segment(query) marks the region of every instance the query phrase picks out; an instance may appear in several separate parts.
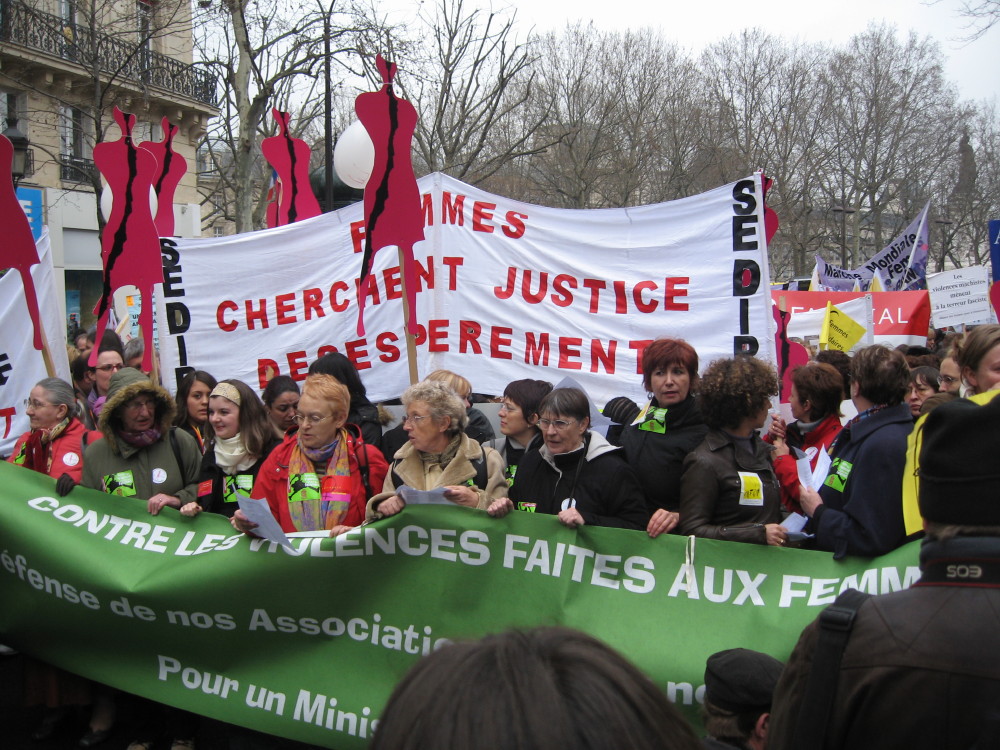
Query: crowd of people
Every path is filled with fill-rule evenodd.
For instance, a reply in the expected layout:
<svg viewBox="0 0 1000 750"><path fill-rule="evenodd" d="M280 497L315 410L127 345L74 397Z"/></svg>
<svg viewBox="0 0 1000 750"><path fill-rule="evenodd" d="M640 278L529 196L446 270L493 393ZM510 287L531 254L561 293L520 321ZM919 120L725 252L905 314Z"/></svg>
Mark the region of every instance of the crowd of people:
<svg viewBox="0 0 1000 750"><path fill-rule="evenodd" d="M140 368L142 343L124 346L113 331L74 337L73 383L46 377L26 395L30 426L7 460L53 477L60 496L78 485L143 502L152 516L169 506L187 517L209 512L226 516L237 531L253 535L256 527L237 507L240 496L265 499L283 530L338 533L406 511L405 488L442 491L444 500L500 518L515 512L544 513L570 529L589 524L641 531L653 538L669 533L780 547L793 545L832 552L834 557L883 555L910 539L904 520L903 479L915 424L930 429L932 413L959 414L939 420L948 431L960 420L997 431L997 422L984 422L987 398L966 399L1000 387L1000 325L983 325L964 335L930 336L927 347L870 346L853 355L826 350L792 372L787 412L775 410L780 378L770 364L747 355L718 359L701 370L697 350L687 341L663 337L645 348L640 362L648 403L615 398L602 410L615 424L606 435L593 429L591 400L585 392L535 379L513 380L498 397L500 437L477 407L471 381L456 373L438 370L400 395L404 416L394 427L389 412L371 401L352 361L338 352L315 360L301 385L287 375L272 378L261 395L242 381L196 369L179 382L175 397ZM50 736L66 704L93 707L80 747L98 746L110 736L115 720L114 692L36 662L28 672L25 700L50 704L36 737ZM193 747L198 717L145 701L140 731L130 750L151 750L163 727L171 727L173 749ZM916 474L935 480L933 521L951 525L945 466L921 452ZM974 538L995 512L988 508L965 519L971 531L935 532L925 550L957 546L947 534ZM759 710L755 723L735 747L762 747ZM528 638L517 648L545 650L545 640ZM500 659L507 642L491 642L489 659ZM864 747L850 730L839 747ZM991 464L981 441L968 451ZM402 747L384 729L380 747ZM995 476L975 486L996 495ZM781 731L791 737L795 720L786 717ZM798 682L808 679L808 663L795 671ZM816 648L815 632L796 651ZM252 734L242 734L243 747L254 747ZM993 671L982 678L995 684L1000 676ZM816 475L804 478L803 463Z"/></svg>

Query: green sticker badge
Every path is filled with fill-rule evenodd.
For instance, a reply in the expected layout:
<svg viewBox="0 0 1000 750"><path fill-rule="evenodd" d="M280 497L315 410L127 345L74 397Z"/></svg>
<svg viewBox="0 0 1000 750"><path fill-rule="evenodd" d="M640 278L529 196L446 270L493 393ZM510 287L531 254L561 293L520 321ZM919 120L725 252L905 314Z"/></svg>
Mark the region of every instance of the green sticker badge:
<svg viewBox="0 0 1000 750"><path fill-rule="evenodd" d="M824 484L838 492L843 493L849 476L853 467L853 463L837 458L832 463L829 474Z"/></svg>
<svg viewBox="0 0 1000 750"><path fill-rule="evenodd" d="M133 474L131 470L126 470L103 476L103 482L106 493L122 497L129 497L137 495Z"/></svg>
<svg viewBox="0 0 1000 750"><path fill-rule="evenodd" d="M307 473L289 475L289 502L315 501L321 499L321 495L319 477L314 473L311 472Z"/></svg>

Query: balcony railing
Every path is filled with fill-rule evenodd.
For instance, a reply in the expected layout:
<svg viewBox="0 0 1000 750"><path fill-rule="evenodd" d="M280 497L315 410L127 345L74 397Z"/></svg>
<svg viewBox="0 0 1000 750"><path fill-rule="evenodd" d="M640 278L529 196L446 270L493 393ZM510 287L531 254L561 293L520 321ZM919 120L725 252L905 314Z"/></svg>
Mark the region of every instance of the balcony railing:
<svg viewBox="0 0 1000 750"><path fill-rule="evenodd" d="M94 160L72 156L64 155L60 157L60 164L61 178L63 181L79 183L90 184L93 173L95 169Z"/></svg>
<svg viewBox="0 0 1000 750"><path fill-rule="evenodd" d="M67 25L66 21L58 16L36 10L17 0L0 0L0 41L15 44L45 53L89 69L97 68L101 74L126 81L139 82L213 106L217 104L216 81L212 75L175 59L91 30L79 25Z"/></svg>

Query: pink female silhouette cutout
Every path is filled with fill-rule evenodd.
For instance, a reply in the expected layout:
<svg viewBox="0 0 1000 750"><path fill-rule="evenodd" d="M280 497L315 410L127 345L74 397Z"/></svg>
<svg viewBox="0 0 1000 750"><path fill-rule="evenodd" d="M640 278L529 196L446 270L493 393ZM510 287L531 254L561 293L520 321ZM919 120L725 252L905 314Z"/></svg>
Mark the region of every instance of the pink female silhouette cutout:
<svg viewBox="0 0 1000 750"><path fill-rule="evenodd" d="M139 290L142 301L139 323L141 333L147 343L143 358L142 369L147 372L152 369L153 313L153 290L155 285L164 283L158 236L151 210L149 197L153 179L158 169L155 156L148 151L135 145L131 135L135 122L135 115L124 113L116 106L114 116L123 134L118 141L99 143L94 149L94 163L107 181L113 197L111 214L102 233L102 258L104 267L102 295L93 311L98 317L98 334L107 327L114 290L127 285L135 285ZM97 346L91 352L90 365L96 365Z"/></svg>
<svg viewBox="0 0 1000 750"><path fill-rule="evenodd" d="M810 359L808 350L802 345L789 339L787 329L790 317L790 313L779 308L784 304L783 297L781 303L772 305L772 312L776 325L775 337L777 366L780 385L780 402L787 403L790 399L792 384L792 373L797 367L807 364Z"/></svg>
<svg viewBox="0 0 1000 750"><path fill-rule="evenodd" d="M282 226L319 215L321 211L319 204L312 192L309 177L309 162L311 150L307 143L301 139L292 137L289 132L290 113L280 111L275 108L272 113L279 126L280 135L267 138L262 141L262 153L275 171L277 176L276 184L280 183L276 211L272 214L269 206L268 215L268 226Z"/></svg>
<svg viewBox="0 0 1000 750"><path fill-rule="evenodd" d="M39 351L44 351L41 321L35 286L30 271L30 267L40 262L35 241L27 218L18 201L11 177L13 157L13 146L6 137L0 135L0 177L0 193L0 219L3 223L5 237L0 268L8 268L17 269L22 280L26 302L33 327L33 347Z"/></svg>
<svg viewBox="0 0 1000 750"><path fill-rule="evenodd" d="M365 188L364 205L366 227L364 251L358 289L358 335L364 335L363 317L365 294L375 254L384 246L397 246L403 258L403 276L408 310L407 333L414 334L418 331L415 316L416 278L413 248L415 243L424 239L423 218L419 191L411 159L411 144L417 121L417 112L410 102L395 95L391 84L398 68L378 54L376 63L382 78L381 91L361 94L356 98L355 111L373 141L375 154L373 170Z"/></svg>
<svg viewBox="0 0 1000 750"><path fill-rule="evenodd" d="M173 141L180 129L172 124L165 116L161 122L164 137L162 141L146 141L141 143L139 147L152 153L157 161L157 170L153 178L153 187L157 197L157 213L154 220L158 235L162 237L170 237L174 235L173 197L177 187L187 170L187 159L173 150Z"/></svg>

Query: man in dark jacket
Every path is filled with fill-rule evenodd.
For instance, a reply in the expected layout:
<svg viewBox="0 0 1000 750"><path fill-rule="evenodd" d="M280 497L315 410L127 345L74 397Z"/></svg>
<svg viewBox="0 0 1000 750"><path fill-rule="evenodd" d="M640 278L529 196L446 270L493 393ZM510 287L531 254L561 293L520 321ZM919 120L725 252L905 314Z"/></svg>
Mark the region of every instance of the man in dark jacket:
<svg viewBox="0 0 1000 750"><path fill-rule="evenodd" d="M823 644L832 631L815 622L805 629L776 688L768 748L866 749L895 748L938 750L1000 747L1000 470L996 461L996 447L1000 442L1000 397L983 406L964 399L938 407L928 416L923 430L919 504L927 534L920 553L922 578L910 589L867 599L860 605L838 668L818 668L813 665L830 662L831 649ZM835 695L807 698L815 686L834 685ZM820 737L797 734L825 723Z"/></svg>
<svg viewBox="0 0 1000 750"><path fill-rule="evenodd" d="M829 474L819 493L804 487L799 496L804 512L811 517L810 525L817 548L833 552L836 560L848 555L874 556L886 553L902 544L906 537L902 509L902 483L907 441L913 423L909 408L903 401L908 386L909 368L900 352L877 345L859 351L852 360L851 395L859 413L840 433L831 447L832 463Z"/></svg>

